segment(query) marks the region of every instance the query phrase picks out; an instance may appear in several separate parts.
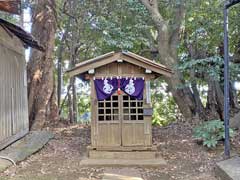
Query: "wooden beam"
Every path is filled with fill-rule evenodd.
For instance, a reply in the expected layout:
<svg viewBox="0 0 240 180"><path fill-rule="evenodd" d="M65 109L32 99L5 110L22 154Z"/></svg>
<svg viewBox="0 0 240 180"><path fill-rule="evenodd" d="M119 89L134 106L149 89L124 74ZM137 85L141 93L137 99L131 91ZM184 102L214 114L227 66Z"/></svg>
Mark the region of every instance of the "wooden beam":
<svg viewBox="0 0 240 180"><path fill-rule="evenodd" d="M90 63L87 63L81 66L77 67L72 70L66 72L70 77L75 76L79 74L83 74L81 73L88 71L90 69L94 69L98 67L103 66L112 62L116 61L119 57L119 53L117 53L109 57L105 58L101 61L94 61Z"/></svg>
<svg viewBox="0 0 240 180"><path fill-rule="evenodd" d="M168 77L171 77L172 73L164 70L165 69L160 69L159 66L153 65L154 64L149 64L143 61L139 61L138 59L132 58L128 56L124 55L121 55L121 58L127 62L133 64L134 64L141 67L145 67L145 68L150 70L156 73L164 75Z"/></svg>

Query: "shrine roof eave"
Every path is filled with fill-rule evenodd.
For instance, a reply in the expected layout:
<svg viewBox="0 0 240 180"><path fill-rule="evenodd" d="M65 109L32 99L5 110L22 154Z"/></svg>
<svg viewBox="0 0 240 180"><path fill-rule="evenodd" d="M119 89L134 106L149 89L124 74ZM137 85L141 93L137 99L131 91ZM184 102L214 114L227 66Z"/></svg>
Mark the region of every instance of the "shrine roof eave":
<svg viewBox="0 0 240 180"><path fill-rule="evenodd" d="M75 67L66 71L66 72L70 77L77 76L81 76L87 72L92 69L98 68L105 65L115 62L119 60L123 60L124 61L143 68L150 70L159 76L160 75L171 77L173 73L171 69L161 64L149 59L128 51L116 52L113 51L102 55L82 62L75 65Z"/></svg>

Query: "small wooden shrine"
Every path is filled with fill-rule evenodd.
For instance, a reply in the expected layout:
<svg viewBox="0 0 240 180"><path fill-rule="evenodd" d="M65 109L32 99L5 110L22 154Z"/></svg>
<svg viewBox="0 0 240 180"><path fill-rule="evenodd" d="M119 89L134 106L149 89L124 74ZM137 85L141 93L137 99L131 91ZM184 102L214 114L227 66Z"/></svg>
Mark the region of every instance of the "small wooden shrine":
<svg viewBox="0 0 240 180"><path fill-rule="evenodd" d="M76 65L76 67L66 72L71 76L81 77L79 78L90 81L91 85L91 150L100 151L131 151L152 150L152 127L151 123L152 115L152 111L150 87L150 81L160 76L171 76L172 71L166 67L151 60L130 52L111 52L83 62Z"/></svg>

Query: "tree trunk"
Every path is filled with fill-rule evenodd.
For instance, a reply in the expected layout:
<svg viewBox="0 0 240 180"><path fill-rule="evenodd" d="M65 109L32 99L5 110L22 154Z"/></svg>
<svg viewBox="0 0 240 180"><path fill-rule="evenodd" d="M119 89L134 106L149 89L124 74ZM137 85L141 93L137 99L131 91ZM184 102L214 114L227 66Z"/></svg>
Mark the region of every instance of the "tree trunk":
<svg viewBox="0 0 240 180"><path fill-rule="evenodd" d="M73 111L74 123L78 122L77 121L78 110L77 105L77 95L75 83L75 76L73 79L73 87L72 91L73 95Z"/></svg>
<svg viewBox="0 0 240 180"><path fill-rule="evenodd" d="M177 46L179 42L179 36L180 28L181 24L184 19L185 10L184 3L180 3L175 10L175 20L174 18L175 25L170 32L170 27L167 20L164 19L159 11L158 6L158 0L141 0L142 2L148 10L154 22L158 32L158 50L160 57L160 62L170 68L175 70L171 78L165 78L169 88L181 112L186 120L190 120L196 116L196 105L192 91L189 87L184 86L184 81L182 73L175 69L178 64L177 51Z"/></svg>
<svg viewBox="0 0 240 180"><path fill-rule="evenodd" d="M184 86L184 81L183 81L176 75L176 71L172 78L166 78L166 81L168 85L168 87L173 96L174 99L178 106L186 121L190 121L197 115L196 106L194 99L193 93L191 91L189 87ZM184 87L179 87L182 86ZM181 75L180 73L179 75Z"/></svg>
<svg viewBox="0 0 240 180"><path fill-rule="evenodd" d="M45 52L42 52L32 49L29 62L27 67L28 71L28 86L29 110L30 124L32 130L37 130L43 128L45 122L47 117L47 107L49 104L54 91L53 66L53 57L55 34L56 29L55 8L55 0L35 0L34 2L32 21L32 33L39 41L45 48Z"/></svg>
<svg viewBox="0 0 240 180"><path fill-rule="evenodd" d="M70 85L72 88L72 95L69 96L70 100L69 98L69 114L70 122L72 123L76 123L77 121L77 99L76 92L75 81L75 77L71 77L70 80Z"/></svg>
<svg viewBox="0 0 240 180"><path fill-rule="evenodd" d="M223 94L218 82L211 77L208 77L208 90L207 103L206 108L208 112L208 119L218 119L223 118Z"/></svg>
<svg viewBox="0 0 240 180"><path fill-rule="evenodd" d="M240 109L240 107L238 101L237 93L233 86L233 84L231 81L229 85L230 89L229 92L230 90L229 96L230 94L230 106L234 112L235 113L239 111Z"/></svg>
<svg viewBox="0 0 240 180"><path fill-rule="evenodd" d="M76 29L80 27L76 26L77 20L75 17L77 4L78 3L77 0L70 0L69 2L68 0L69 6L69 11L71 16L69 18L70 23L70 27L71 27L69 31L70 31L70 54L70 68L76 67L75 66L77 57L78 49L79 38L78 29ZM73 123L77 122L77 96L75 82L75 77L71 77L70 80L70 85L72 89L72 95L69 96L69 114L70 122Z"/></svg>
<svg viewBox="0 0 240 180"><path fill-rule="evenodd" d="M59 115L58 111L59 113L59 111L58 107L60 107L57 103L57 92L56 94L57 90L56 85L54 82L54 84L53 92L51 98L50 97L49 107L49 117L48 115L47 119L51 124L51 122L55 123L60 119ZM56 82L55 79L54 80L55 83Z"/></svg>
<svg viewBox="0 0 240 180"><path fill-rule="evenodd" d="M206 79L208 83L208 97L207 106L204 110L198 91L196 87L196 83L192 82L192 90L190 87L186 86L183 78L183 74L179 71L176 68L179 63L177 53L177 47L179 43L179 37L181 24L184 19L185 10L185 6L184 1L178 3L178 4L174 10L175 12L175 17L171 20L172 26L169 25L168 19L164 19L162 15L159 11L158 0L140 0L145 6L148 10L158 31L158 50L160 57L160 62L170 68L174 70L174 75L170 78L166 78L169 88L179 108L185 119L190 120L197 115L201 118L212 119L220 118L223 119L223 101L224 97L223 92L223 88L221 87L219 82L210 77L206 76ZM239 106L234 93L233 88L230 91L230 100L231 110L236 114L239 110ZM239 59L237 55L233 58L237 63ZM236 115L234 119L238 119L239 114ZM240 54L239 48L236 54ZM206 56L205 51L202 55ZM194 57L190 56L193 58L197 58L199 57ZM189 54L192 55L191 51Z"/></svg>
<svg viewBox="0 0 240 180"><path fill-rule="evenodd" d="M58 107L60 107L61 103L61 98L62 82L62 59L64 47L64 43L67 37L68 31L69 33L70 22L70 18L68 18L68 21L63 34L61 40L58 50L57 58L58 60L57 65L58 63L58 70L57 68L58 74L58 82L57 95L58 103Z"/></svg>
<svg viewBox="0 0 240 180"><path fill-rule="evenodd" d="M206 120L207 118L207 113L200 98L200 96L199 92L197 88L197 84L194 80L191 84L191 87L193 91L194 99L195 101L197 114L199 115L199 120Z"/></svg>
<svg viewBox="0 0 240 180"><path fill-rule="evenodd" d="M73 105L72 100L72 96L70 92L68 94L68 106L69 112L68 116L69 118L69 122L72 123L74 122L73 112L73 108L72 103ZM72 86L70 85L69 85L70 87Z"/></svg>

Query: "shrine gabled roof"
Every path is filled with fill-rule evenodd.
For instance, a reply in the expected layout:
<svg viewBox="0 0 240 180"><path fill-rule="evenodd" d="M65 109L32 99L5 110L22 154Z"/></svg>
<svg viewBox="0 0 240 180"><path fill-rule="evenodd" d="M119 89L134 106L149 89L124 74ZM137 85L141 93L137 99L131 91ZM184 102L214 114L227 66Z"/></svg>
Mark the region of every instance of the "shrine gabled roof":
<svg viewBox="0 0 240 180"><path fill-rule="evenodd" d="M172 71L172 70L161 64L155 62L149 59L128 51L116 52L113 51L102 55L82 62L77 64L74 68L68 70L65 72L71 76L81 75L89 70L97 68L119 60L123 60L124 61L135 65L152 71L158 74L167 76L171 76L173 72Z"/></svg>

